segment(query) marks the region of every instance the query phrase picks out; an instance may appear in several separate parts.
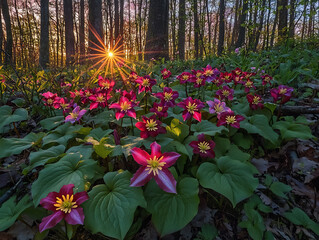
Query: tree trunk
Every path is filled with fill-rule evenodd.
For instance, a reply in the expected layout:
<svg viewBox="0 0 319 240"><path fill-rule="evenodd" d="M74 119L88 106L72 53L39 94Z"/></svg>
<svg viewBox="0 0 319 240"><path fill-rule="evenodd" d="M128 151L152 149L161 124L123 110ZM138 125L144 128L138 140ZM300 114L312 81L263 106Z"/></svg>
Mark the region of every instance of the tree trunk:
<svg viewBox="0 0 319 240"><path fill-rule="evenodd" d="M246 12L248 8L248 2L245 0L243 0L243 6L242 11L240 17L239 25L239 29L238 32L239 32L237 41L235 45L236 48L242 47L245 43L246 26L244 26L245 24L247 14Z"/></svg>
<svg viewBox="0 0 319 240"><path fill-rule="evenodd" d="M279 15L278 32L278 42L281 43L287 40L287 32L288 26L287 28L288 18L288 10L287 8L288 4L288 0L278 0L279 11Z"/></svg>
<svg viewBox="0 0 319 240"><path fill-rule="evenodd" d="M160 0L162 1L154 0L150 0L149 12L148 27L146 38L145 53L145 60L149 60L152 58L158 59L159 58L164 58L169 59L168 48L168 22L169 4L169 0Z"/></svg>
<svg viewBox="0 0 319 240"><path fill-rule="evenodd" d="M195 58L198 58L199 48L199 28L198 17L197 4L197 0L193 0L194 18L194 44L195 54Z"/></svg>
<svg viewBox="0 0 319 240"><path fill-rule="evenodd" d="M74 47L75 41L74 34L73 21L73 17L72 0L65 0L63 1L64 5L64 11L65 31L65 36L66 56L66 65L70 65L70 64L74 63L74 57L75 51Z"/></svg>
<svg viewBox="0 0 319 240"><path fill-rule="evenodd" d="M85 21L84 4L84 0L81 0L80 3L80 27L79 31L80 47L80 53L81 59L84 59L85 55L85 25L84 27Z"/></svg>
<svg viewBox="0 0 319 240"><path fill-rule="evenodd" d="M265 10L266 0L262 0L262 4L261 9L260 18L258 26L256 33L255 42L254 51L256 51L259 41L260 36L264 23L264 18Z"/></svg>
<svg viewBox="0 0 319 240"><path fill-rule="evenodd" d="M235 37L237 36L238 28L238 18L239 4L239 0L236 0L235 8L235 12L234 23L232 35L231 40L231 46L234 46Z"/></svg>
<svg viewBox="0 0 319 240"><path fill-rule="evenodd" d="M185 9L185 0L179 0L179 19L178 38L178 45L179 59L184 60L185 60L185 22L186 18Z"/></svg>
<svg viewBox="0 0 319 240"><path fill-rule="evenodd" d="M99 39L101 42L103 38L102 23L102 14L101 7L102 9L102 4L101 0L89 0L89 44L90 54L96 54L99 52L96 50L98 47L102 47L100 41L99 43Z"/></svg>
<svg viewBox="0 0 319 240"><path fill-rule="evenodd" d="M220 0L219 13L219 32L218 43L217 54L219 57L222 53L224 49L224 43L225 25L225 0Z"/></svg>
<svg viewBox="0 0 319 240"><path fill-rule="evenodd" d="M3 41L4 37L2 23L2 1L0 1L0 65L4 64L3 63L2 53L3 47Z"/></svg>
<svg viewBox="0 0 319 240"><path fill-rule="evenodd" d="M277 2L275 17L273 26L272 31L270 45L270 47L273 47L275 35L276 26L277 26L279 12L278 8L278 4Z"/></svg>
<svg viewBox="0 0 319 240"><path fill-rule="evenodd" d="M123 49L123 45L124 41L123 42L124 34L124 0L120 0L120 37L119 35L120 39L119 43L120 49L121 53L122 52L124 48ZM129 23L130 25L130 22Z"/></svg>
<svg viewBox="0 0 319 240"><path fill-rule="evenodd" d="M114 0L114 16L115 32L115 42L117 43L119 36L119 27L120 29L119 22L119 0Z"/></svg>
<svg viewBox="0 0 319 240"><path fill-rule="evenodd" d="M46 69L48 64L49 64L49 0L41 0L41 25L40 48L39 65L44 69Z"/></svg>
<svg viewBox="0 0 319 240"><path fill-rule="evenodd" d="M296 0L290 0L290 6L289 23L289 38L293 40L294 39L295 25L294 21L295 17L295 4Z"/></svg>
<svg viewBox="0 0 319 240"><path fill-rule="evenodd" d="M210 55L211 52L211 21L209 9L209 5L208 0L206 0L206 11L207 17L208 33L208 51Z"/></svg>
<svg viewBox="0 0 319 240"><path fill-rule="evenodd" d="M11 23L8 5L7 0L1 0L2 10L3 17L5 22L6 30L6 37L5 52L5 56L4 63L6 66L9 65L12 59L12 55L13 39L12 34Z"/></svg>

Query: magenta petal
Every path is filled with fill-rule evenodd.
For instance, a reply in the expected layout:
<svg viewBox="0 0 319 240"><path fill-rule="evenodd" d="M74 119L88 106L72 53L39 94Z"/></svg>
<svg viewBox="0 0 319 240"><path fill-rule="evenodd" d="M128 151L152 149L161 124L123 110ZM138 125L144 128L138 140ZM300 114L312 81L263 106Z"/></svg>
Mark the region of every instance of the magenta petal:
<svg viewBox="0 0 319 240"><path fill-rule="evenodd" d="M125 114L121 112L117 112L116 111L115 116L118 121L119 119L124 117L125 115Z"/></svg>
<svg viewBox="0 0 319 240"><path fill-rule="evenodd" d="M137 122L135 125L138 129L142 131L146 131L145 123L141 122Z"/></svg>
<svg viewBox="0 0 319 240"><path fill-rule="evenodd" d="M128 116L133 118L136 119L136 114L135 110L128 110L127 113Z"/></svg>
<svg viewBox="0 0 319 240"><path fill-rule="evenodd" d="M94 102L90 104L90 110L94 109L98 107L98 103L96 102Z"/></svg>
<svg viewBox="0 0 319 240"><path fill-rule="evenodd" d="M147 171L145 166L141 166L143 167L140 167L131 179L131 181L130 186L134 187L138 187L143 186L151 179L153 175L152 174L148 174L148 171Z"/></svg>
<svg viewBox="0 0 319 240"><path fill-rule="evenodd" d="M193 141L189 143L189 147L190 146L195 149L196 148L198 148L198 143L200 142L196 141Z"/></svg>
<svg viewBox="0 0 319 240"><path fill-rule="evenodd" d="M65 185L61 188L59 193L62 195L65 195L66 197L67 194L72 195L73 193L74 184L68 184L66 185Z"/></svg>
<svg viewBox="0 0 319 240"><path fill-rule="evenodd" d="M88 192L83 191L81 192L79 192L74 195L74 200L78 206L79 205L82 204L84 202L89 199L89 197L87 193Z"/></svg>
<svg viewBox="0 0 319 240"><path fill-rule="evenodd" d="M139 164L145 166L147 165L147 160L151 158L149 154L145 151L139 148L135 147L131 150L131 153L135 161Z"/></svg>
<svg viewBox="0 0 319 240"><path fill-rule="evenodd" d="M121 109L121 107L119 103L114 103L112 104L108 107L112 109L113 108L117 109Z"/></svg>
<svg viewBox="0 0 319 240"><path fill-rule="evenodd" d="M156 182L161 189L167 192L172 193L177 193L176 190L176 181L173 176L171 172L168 169L164 168L163 170L159 171L159 173L154 177Z"/></svg>
<svg viewBox="0 0 319 240"><path fill-rule="evenodd" d="M161 146L156 142L154 142L150 145L151 149L151 158L154 158L155 155L158 159L161 155Z"/></svg>
<svg viewBox="0 0 319 240"><path fill-rule="evenodd" d="M50 192L47 197L46 197L42 199L41 199L40 203L42 207L52 211L55 211L56 209L56 207L54 207L54 204L56 204L56 197L57 197L60 195L56 192Z"/></svg>
<svg viewBox="0 0 319 240"><path fill-rule="evenodd" d="M201 113L199 112L194 112L193 117L195 119L199 121L200 123L201 121Z"/></svg>
<svg viewBox="0 0 319 240"><path fill-rule="evenodd" d="M65 215L65 220L68 224L75 225L79 224L83 225L84 221L84 217L83 209L81 207L77 207L79 208L72 209L70 213Z"/></svg>
<svg viewBox="0 0 319 240"><path fill-rule="evenodd" d="M42 232L47 229L54 227L57 224L62 220L64 216L64 212L60 211L58 211L48 216L43 218L42 221L39 226L39 231Z"/></svg>
<svg viewBox="0 0 319 240"><path fill-rule="evenodd" d="M162 162L166 162L167 163L163 166L166 168L167 168L173 165L181 155L177 153L173 152L165 152L167 153L163 153L162 157L164 158L160 161Z"/></svg>

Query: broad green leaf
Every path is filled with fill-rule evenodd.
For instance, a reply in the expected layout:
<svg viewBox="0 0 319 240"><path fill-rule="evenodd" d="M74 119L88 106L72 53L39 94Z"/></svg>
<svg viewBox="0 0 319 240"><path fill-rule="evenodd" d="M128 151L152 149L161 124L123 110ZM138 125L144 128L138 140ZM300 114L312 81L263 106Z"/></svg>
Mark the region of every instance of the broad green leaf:
<svg viewBox="0 0 319 240"><path fill-rule="evenodd" d="M249 133L254 133L258 134L264 138L270 141L271 143L276 144L276 143L278 139L278 135L269 125L267 117L263 115L253 115L249 120L245 119L244 121L240 123L240 127L244 129Z"/></svg>
<svg viewBox="0 0 319 240"><path fill-rule="evenodd" d="M87 159L91 158L92 152L93 154L93 149L91 145L77 145L79 146L74 146L68 149L66 153L78 153L80 154L82 159Z"/></svg>
<svg viewBox="0 0 319 240"><path fill-rule="evenodd" d="M245 162L249 160L250 158L250 154L242 151L235 145L233 144L232 143L229 149L229 150L226 155L230 157L230 158L234 160L238 160L242 162Z"/></svg>
<svg viewBox="0 0 319 240"><path fill-rule="evenodd" d="M55 163L46 165L46 167L41 171L40 171L38 179L33 183L31 189L34 205L37 206L42 198L46 197L48 193L54 191L59 192L62 186L68 184L74 184L77 192L85 190L85 185L90 183L93 179L98 177L100 173L100 169L97 165L97 162L91 159L81 159L81 155L78 153L74 154L68 154Z"/></svg>
<svg viewBox="0 0 319 240"><path fill-rule="evenodd" d="M151 181L147 186L145 192L145 197L147 201L147 209L152 215L152 221L155 227L162 237L163 236L175 232L181 229L189 223L195 216L197 214L199 201L198 193L199 189L197 180L193 178L186 177L177 182L177 194L174 194L165 192L158 187L155 181Z"/></svg>
<svg viewBox="0 0 319 240"><path fill-rule="evenodd" d="M253 142L253 139L250 134L249 136L248 134L244 135L243 133L239 132L237 132L232 138L232 139L236 145L237 145L243 148L244 149L248 149L246 150L250 149L250 145L251 146Z"/></svg>
<svg viewBox="0 0 319 240"><path fill-rule="evenodd" d="M16 201L16 196L11 197L11 198L4 203L3 204L0 209L0 231L4 231L12 225L13 225L16 220L23 211L32 206L32 202L29 200L29 196L25 195L17 204Z"/></svg>
<svg viewBox="0 0 319 240"><path fill-rule="evenodd" d="M100 142L98 143L100 144L94 145L93 144L93 148L98 155L104 159L105 158L112 153L112 152L115 147L115 145L105 144L106 143L106 139L102 138Z"/></svg>
<svg viewBox="0 0 319 240"><path fill-rule="evenodd" d="M211 136L215 136L216 133L220 133L225 130L226 131L228 132L228 130L227 128L223 126L217 127L216 124L213 123L206 120L202 120L202 121L196 124L192 124L191 129L193 132L194 130L194 135L196 136L200 134L203 134Z"/></svg>
<svg viewBox="0 0 319 240"><path fill-rule="evenodd" d="M277 182L273 182L270 186L270 190L275 194L280 197L287 199L286 193L287 193L293 189L290 186L278 181Z"/></svg>
<svg viewBox="0 0 319 240"><path fill-rule="evenodd" d="M250 167L243 163L239 161L231 159L230 157L226 156L227 157L222 157L216 160L216 164L206 162L200 165L197 173L197 177L200 183L204 188L208 188L213 190L219 193L228 198L234 207L241 201L251 196L256 188L258 184L258 179L254 178L253 173Z"/></svg>
<svg viewBox="0 0 319 240"><path fill-rule="evenodd" d="M7 105L3 105L5 106L0 107L0 132L2 132L4 127L10 124L15 122L24 121L28 119L28 112L26 109L20 108L16 109L13 113L11 107Z"/></svg>
<svg viewBox="0 0 319 240"><path fill-rule="evenodd" d="M47 118L41 121L40 122L40 123L43 128L43 129L47 130L51 130L53 129L64 122L64 117L62 116L54 116L56 117Z"/></svg>
<svg viewBox="0 0 319 240"><path fill-rule="evenodd" d="M101 128L96 128L94 129L87 135L93 137L95 140L100 141L102 138L107 136L111 134L114 131L111 129L104 130Z"/></svg>
<svg viewBox="0 0 319 240"><path fill-rule="evenodd" d="M284 217L288 219L291 222L296 225L302 226L308 229L310 229L315 233L318 235L319 235L319 224L310 219L304 211L299 208L295 207L289 212L284 213Z"/></svg>
<svg viewBox="0 0 319 240"><path fill-rule="evenodd" d="M274 124L273 123L273 128L276 129L280 130L281 135L282 139L287 140L287 141L290 140L298 138L303 139L309 139L314 138L314 137L311 132L311 130L307 125L300 123L298 123L293 120L289 121L288 117L287 119L286 117L285 121L279 121Z"/></svg>
<svg viewBox="0 0 319 240"><path fill-rule="evenodd" d="M0 158L12 156L11 155L19 154L24 150L29 148L34 145L38 145L41 140L44 136L45 134L41 132L39 133L31 133L22 139L23 138L1 138L0 141L0 150L1 148L0 154Z"/></svg>
<svg viewBox="0 0 319 240"><path fill-rule="evenodd" d="M171 122L170 126L168 126L166 127L167 133L168 136L180 142L184 142L182 141L188 136L189 132L189 127L185 124L181 122L181 121L177 119L173 119Z"/></svg>
<svg viewBox="0 0 319 240"><path fill-rule="evenodd" d="M277 104L272 103L268 102L267 101L264 105L266 108L270 110L272 114L273 114L276 108L277 108Z"/></svg>
<svg viewBox="0 0 319 240"><path fill-rule="evenodd" d="M216 157L217 158L218 158L225 155L228 150L229 150L230 146L230 142L228 138L216 137L213 139L216 145L214 149Z"/></svg>
<svg viewBox="0 0 319 240"><path fill-rule="evenodd" d="M85 226L94 233L99 232L107 236L118 239L124 239L133 222L135 210L139 206L146 207L146 203L144 198L142 188L130 187L130 180L132 176L129 172L126 171L121 173L115 172L110 172L105 175L103 179L105 184L101 184L94 187L89 193L89 200L83 204L83 207L85 215Z"/></svg>
<svg viewBox="0 0 319 240"><path fill-rule="evenodd" d="M112 110L105 110L107 111L103 111L103 112L92 117L90 117L90 121L88 122L92 122L92 121L96 124L94 125L105 126L109 127L108 126L109 122L114 121L115 119L115 112Z"/></svg>
<svg viewBox="0 0 319 240"><path fill-rule="evenodd" d="M64 153L65 147L62 145L57 145L59 146L54 146L48 149L44 150L40 150L36 152L31 152L29 157L30 163L30 165L23 171L27 170L28 171L38 166L41 166L47 163L56 159L63 153Z"/></svg>

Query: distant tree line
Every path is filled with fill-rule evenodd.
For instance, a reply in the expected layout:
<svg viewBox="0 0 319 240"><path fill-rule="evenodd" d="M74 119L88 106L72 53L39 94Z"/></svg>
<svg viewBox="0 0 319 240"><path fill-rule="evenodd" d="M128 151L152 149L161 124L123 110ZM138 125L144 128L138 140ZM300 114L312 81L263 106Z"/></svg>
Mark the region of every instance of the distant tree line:
<svg viewBox="0 0 319 240"><path fill-rule="evenodd" d="M102 47L101 40L110 50L117 44L123 52L123 56L131 60L146 60L163 57L167 59L190 59L222 54L240 47L250 50L268 49L276 45L280 45L317 37L319 33L319 1L315 0L178 0L30 0L19 1L15 0L0 0L0 63L26 67L40 66L44 68L48 66L57 67L84 62L88 55L96 53L97 46Z"/></svg>

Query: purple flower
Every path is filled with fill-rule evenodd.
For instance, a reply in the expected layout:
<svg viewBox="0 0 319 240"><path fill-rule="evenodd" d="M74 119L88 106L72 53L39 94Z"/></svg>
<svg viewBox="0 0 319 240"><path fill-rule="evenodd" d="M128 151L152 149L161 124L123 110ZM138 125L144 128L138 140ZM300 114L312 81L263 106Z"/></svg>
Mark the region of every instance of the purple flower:
<svg viewBox="0 0 319 240"><path fill-rule="evenodd" d="M157 93L153 95L162 100L161 101L161 102L164 106L171 107L175 106L175 99L178 98L179 94L177 91L173 91L172 89L168 87L164 87L163 92Z"/></svg>
<svg viewBox="0 0 319 240"><path fill-rule="evenodd" d="M134 109L135 105L135 103L131 101L127 98L122 96L119 101L119 103L115 103L111 104L109 108L112 109L112 108L117 109L116 113L115 114L117 120L121 119L122 118L126 115L135 119L136 117L136 113Z"/></svg>
<svg viewBox="0 0 319 240"><path fill-rule="evenodd" d="M207 103L209 107L209 112L212 114L216 113L218 118L219 118L220 114L224 112L231 112L231 109L228 107L227 107L225 102L220 101L220 100L215 98L214 101L207 101Z"/></svg>
<svg viewBox="0 0 319 240"><path fill-rule="evenodd" d="M54 227L57 224L63 219L69 224L73 225L82 224L83 226L85 216L84 215L83 210L79 205L89 199L88 195L85 191L74 194L73 193L74 184L64 185L60 190L59 193L55 192L50 192L47 197L41 199L40 204L45 208L55 213L43 218L39 226L39 231L42 232L47 229Z"/></svg>
<svg viewBox="0 0 319 240"><path fill-rule="evenodd" d="M191 118L192 117L200 122L201 122L201 113L200 111L203 107L204 109L204 103L197 99L193 99L190 97L188 97L181 102L177 104L180 107L184 109L183 113L182 114L184 121L185 121Z"/></svg>
<svg viewBox="0 0 319 240"><path fill-rule="evenodd" d="M211 140L206 140L204 134L200 134L199 136L198 134L198 141L193 141L189 144L193 149L193 153L196 154L200 154L201 157L214 158L215 156L214 150L213 150L215 146L215 142Z"/></svg>
<svg viewBox="0 0 319 240"><path fill-rule="evenodd" d="M65 118L65 122L71 122L72 124L76 122L76 121L79 122L79 121L82 117L87 111L88 110L82 109L81 111L79 106L76 106L72 112Z"/></svg>

